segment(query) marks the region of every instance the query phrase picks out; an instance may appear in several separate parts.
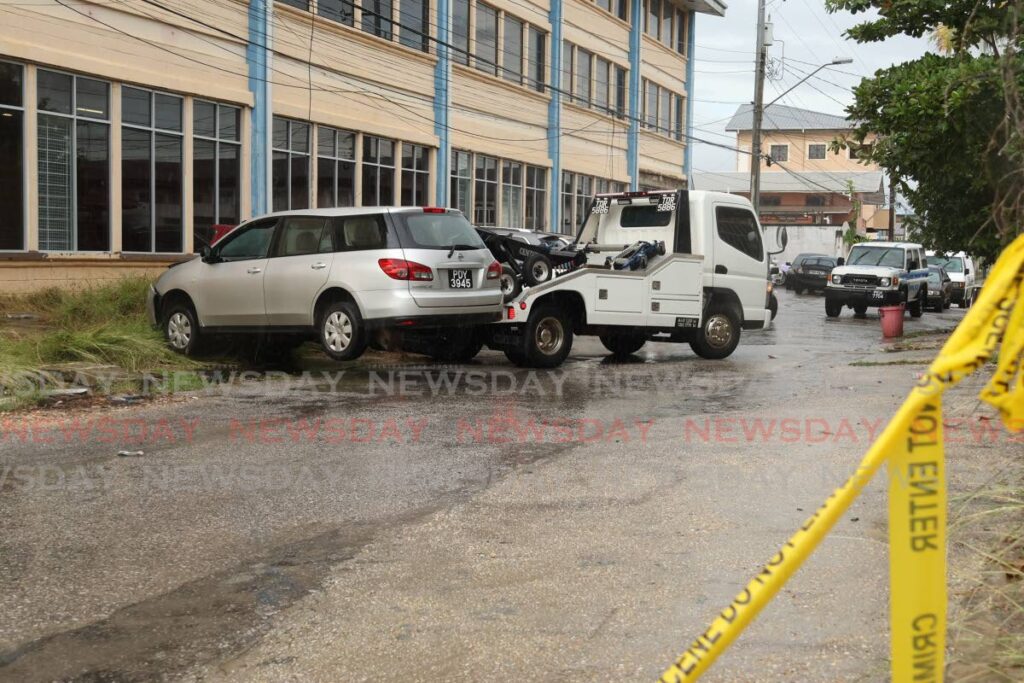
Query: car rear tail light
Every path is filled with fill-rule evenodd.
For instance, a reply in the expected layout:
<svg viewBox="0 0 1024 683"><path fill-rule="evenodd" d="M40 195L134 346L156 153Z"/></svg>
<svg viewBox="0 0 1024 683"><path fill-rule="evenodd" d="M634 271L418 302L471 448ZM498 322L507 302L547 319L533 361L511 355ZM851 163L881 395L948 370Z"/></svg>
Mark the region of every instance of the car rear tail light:
<svg viewBox="0 0 1024 683"><path fill-rule="evenodd" d="M500 277L502 270L501 265L497 261L493 261L488 267L486 276L488 280L496 279Z"/></svg>
<svg viewBox="0 0 1024 683"><path fill-rule="evenodd" d="M379 259L378 263L381 269L390 277L397 280L405 280L428 281L433 280L433 271L427 266L414 262L401 259Z"/></svg>
<svg viewBox="0 0 1024 683"><path fill-rule="evenodd" d="M424 207L423 210L424 213L441 214L446 213L446 209L439 207Z"/></svg>
<svg viewBox="0 0 1024 683"><path fill-rule="evenodd" d="M515 320L516 317L515 308L511 306L510 305L507 309L507 316L508 320Z"/></svg>

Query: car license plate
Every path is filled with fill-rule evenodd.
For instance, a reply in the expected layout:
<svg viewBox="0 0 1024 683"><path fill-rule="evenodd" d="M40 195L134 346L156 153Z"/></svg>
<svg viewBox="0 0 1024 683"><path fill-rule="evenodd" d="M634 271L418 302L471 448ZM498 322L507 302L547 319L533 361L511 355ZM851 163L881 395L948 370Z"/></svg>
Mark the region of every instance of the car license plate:
<svg viewBox="0 0 1024 683"><path fill-rule="evenodd" d="M807 271L812 275L819 276L824 276L826 272L822 271L816 270Z"/></svg>
<svg viewBox="0 0 1024 683"><path fill-rule="evenodd" d="M453 269L449 271L449 286L453 289L465 289L472 288L472 284L471 271L467 269Z"/></svg>
<svg viewBox="0 0 1024 683"><path fill-rule="evenodd" d="M879 299L883 298L883 292L879 290L876 290L872 292L872 297L875 299Z"/></svg>

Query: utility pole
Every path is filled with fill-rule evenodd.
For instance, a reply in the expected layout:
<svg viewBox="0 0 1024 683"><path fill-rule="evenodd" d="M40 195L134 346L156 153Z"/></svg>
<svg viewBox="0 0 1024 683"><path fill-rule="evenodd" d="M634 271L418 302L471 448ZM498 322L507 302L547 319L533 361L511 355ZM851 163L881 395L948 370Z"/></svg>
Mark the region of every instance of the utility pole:
<svg viewBox="0 0 1024 683"><path fill-rule="evenodd" d="M767 53L765 16L766 8L766 0L758 0L758 6L756 40L757 56L754 102L752 112L753 118L752 133L750 198L754 209L755 215L759 215L760 178L762 153L761 148L761 132L763 113L763 107L764 85Z"/></svg>
<svg viewBox="0 0 1024 683"><path fill-rule="evenodd" d="M895 233L896 195L895 184L893 176L890 173L889 178L889 204L888 227L888 238L890 241L895 239Z"/></svg>

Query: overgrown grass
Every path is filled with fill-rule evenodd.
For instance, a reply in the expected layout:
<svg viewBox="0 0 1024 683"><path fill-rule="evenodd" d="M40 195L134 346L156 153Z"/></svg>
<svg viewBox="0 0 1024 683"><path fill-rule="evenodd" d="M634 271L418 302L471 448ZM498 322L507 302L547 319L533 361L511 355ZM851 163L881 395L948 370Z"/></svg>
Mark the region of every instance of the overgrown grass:
<svg viewBox="0 0 1024 683"><path fill-rule="evenodd" d="M50 289L22 296L3 298L0 302L0 313L30 313L40 318L40 323L0 325L0 393L25 395L27 378L33 376L45 378L44 368L69 363L84 363L115 366L131 373L160 369L197 367L197 363L172 352L157 331L149 326L145 309L145 297L149 279L132 277L77 291Z"/></svg>

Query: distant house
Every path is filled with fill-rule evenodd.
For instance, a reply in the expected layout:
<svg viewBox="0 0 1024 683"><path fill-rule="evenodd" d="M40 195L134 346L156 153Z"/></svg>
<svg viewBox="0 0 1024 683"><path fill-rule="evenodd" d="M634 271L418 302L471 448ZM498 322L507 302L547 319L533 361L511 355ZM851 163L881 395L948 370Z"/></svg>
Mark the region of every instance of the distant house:
<svg viewBox="0 0 1024 683"><path fill-rule="evenodd" d="M851 133L854 123L844 117L774 103L765 110L762 123L762 150L771 160L762 159L760 210L762 223L792 225L841 225L846 221L853 223L854 201L861 203L855 225L860 233L872 236L889 225L884 171L877 164L861 162L861 151L848 148L835 152L830 150L831 141ZM697 189L721 190L749 196L753 117L751 105L741 105L726 126L726 130L737 133L737 164L735 173L695 173L693 185Z"/></svg>

